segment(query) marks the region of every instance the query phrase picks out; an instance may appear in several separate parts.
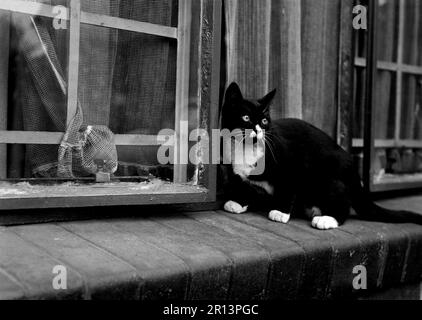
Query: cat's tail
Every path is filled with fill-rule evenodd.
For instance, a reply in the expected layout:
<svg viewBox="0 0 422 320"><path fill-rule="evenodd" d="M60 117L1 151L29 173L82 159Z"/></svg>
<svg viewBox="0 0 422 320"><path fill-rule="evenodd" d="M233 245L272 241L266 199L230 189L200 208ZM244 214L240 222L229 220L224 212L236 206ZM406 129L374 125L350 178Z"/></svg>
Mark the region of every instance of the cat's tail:
<svg viewBox="0 0 422 320"><path fill-rule="evenodd" d="M422 224L422 213L418 213L410 211L404 210L393 210L382 207L378 205L373 202L370 196L363 188L360 181L360 177L354 179L352 194L352 206L355 210L359 218L365 220L384 222L399 223L411 223Z"/></svg>

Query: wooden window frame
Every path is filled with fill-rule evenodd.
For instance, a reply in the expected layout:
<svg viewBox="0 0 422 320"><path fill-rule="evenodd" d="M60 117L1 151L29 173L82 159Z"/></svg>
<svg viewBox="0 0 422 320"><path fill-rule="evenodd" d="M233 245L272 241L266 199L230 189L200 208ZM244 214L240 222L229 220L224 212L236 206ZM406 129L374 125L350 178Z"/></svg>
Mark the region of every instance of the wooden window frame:
<svg viewBox="0 0 422 320"><path fill-rule="evenodd" d="M191 86L190 76L194 70L189 70L190 63L192 6L199 6L200 16L197 23L199 28L197 63L199 69L194 88L199 98L198 103L200 128L207 129L211 138L211 129L218 127L219 84L222 0L201 0L195 3L191 0L179 0L178 27L171 27L81 11L81 0L69 0L68 16L64 19L69 21L69 62L67 100L67 125L75 114L77 109L80 23L154 35L177 40L175 117L174 158L179 159L188 154L187 137L180 127L181 121L188 121L189 90ZM109 205L144 205L216 202L216 164L203 164L204 169L198 180L198 187L184 192L125 194L67 195L63 197L0 197L0 210L20 209L24 208L77 207ZM0 151L5 150L4 144L60 144L64 132L0 131ZM0 2L0 9L13 12L54 18L53 6L35 2L13 0ZM122 146L150 146L163 144L167 137L154 135L115 134L115 144ZM178 161L174 165L174 183L185 183L187 179L186 165L180 165Z"/></svg>
<svg viewBox="0 0 422 320"><path fill-rule="evenodd" d="M385 181L381 183L374 182L372 169L373 161L375 157L375 150L381 148L422 148L422 141L400 138L401 126L402 93L403 85L403 75L407 74L411 75L422 76L422 66L409 65L404 63L403 47L405 27L405 0L399 0L399 23L398 27L397 62L380 61L377 57L376 46L376 41L378 32L377 25L378 1L369 1L368 14L367 49L366 58L354 57L354 67L367 69L366 78L366 90L364 114L364 134L363 139L352 139L352 148L363 148L363 182L366 189L371 192L379 192L404 189L412 189L422 187L422 179L414 179L411 177L401 177L389 182ZM376 81L377 71L387 71L392 72L396 75L395 80L396 95L395 106L395 116L394 139L375 139L372 128L375 122L375 115L372 108L375 104Z"/></svg>

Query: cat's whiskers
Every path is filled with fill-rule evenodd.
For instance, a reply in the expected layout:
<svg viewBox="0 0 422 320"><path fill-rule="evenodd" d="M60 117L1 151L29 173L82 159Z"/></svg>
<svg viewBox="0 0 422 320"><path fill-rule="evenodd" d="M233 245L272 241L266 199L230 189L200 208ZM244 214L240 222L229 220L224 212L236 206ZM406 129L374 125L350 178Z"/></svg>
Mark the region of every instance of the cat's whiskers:
<svg viewBox="0 0 422 320"><path fill-rule="evenodd" d="M267 138L266 133L263 138L263 140L265 144L268 148L272 156L274 161L277 163L277 160L275 156L274 151L271 145L271 142L274 143L271 139L271 138L269 135Z"/></svg>
<svg viewBox="0 0 422 320"><path fill-rule="evenodd" d="M274 135L274 134L270 132L266 132L265 134L266 138L268 138L269 141L273 143L273 147L277 146L276 145L275 141L274 140L274 139L278 141L279 143L283 143L282 139L276 135Z"/></svg>
<svg viewBox="0 0 422 320"><path fill-rule="evenodd" d="M269 131L264 133L266 134L264 135L268 135L270 137L274 138L278 140L278 142L282 143L283 142L281 138L278 136L274 134Z"/></svg>

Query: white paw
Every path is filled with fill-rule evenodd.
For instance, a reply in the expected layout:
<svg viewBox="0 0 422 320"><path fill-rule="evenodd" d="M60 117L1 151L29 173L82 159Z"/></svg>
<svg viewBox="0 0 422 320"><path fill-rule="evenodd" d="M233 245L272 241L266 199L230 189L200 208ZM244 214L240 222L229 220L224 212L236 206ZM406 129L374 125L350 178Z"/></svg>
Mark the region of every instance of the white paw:
<svg viewBox="0 0 422 320"><path fill-rule="evenodd" d="M289 221L290 217L290 214L284 213L277 210L273 210L269 212L269 216L268 216L270 220L283 223L285 224Z"/></svg>
<svg viewBox="0 0 422 320"><path fill-rule="evenodd" d="M235 213L237 214L246 212L248 208L248 206L246 206L242 207L239 203L232 201L227 201L224 205L224 210L228 212Z"/></svg>
<svg viewBox="0 0 422 320"><path fill-rule="evenodd" d="M339 225L336 219L330 216L317 216L312 219L312 225L313 227L321 230L325 230L338 228Z"/></svg>

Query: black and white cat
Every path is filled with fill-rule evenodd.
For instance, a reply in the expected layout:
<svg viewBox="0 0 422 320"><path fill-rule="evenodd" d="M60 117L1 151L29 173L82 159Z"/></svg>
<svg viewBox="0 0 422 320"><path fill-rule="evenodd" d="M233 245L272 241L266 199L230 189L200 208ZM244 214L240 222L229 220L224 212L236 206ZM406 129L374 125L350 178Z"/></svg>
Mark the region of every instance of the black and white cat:
<svg viewBox="0 0 422 320"><path fill-rule="evenodd" d="M242 162L233 162L228 174L229 185L226 194L227 198L224 207L227 212L242 213L254 206L259 210L268 209L270 219L277 222L288 223L291 213L305 216L312 220L312 226L323 230L336 228L345 222L353 206L357 214L368 220L392 222L412 222L422 224L422 215L407 211L395 211L382 208L375 204L363 189L359 175L354 168L352 156L343 150L334 140L321 130L306 122L298 119L289 119L271 120L269 109L276 92L273 90L261 99L249 100L243 98L240 88L236 83L232 83L226 91L222 112L222 129L241 130L243 135L248 134L255 142L253 146L255 153L246 153L250 156ZM259 161L265 161L265 170L256 176L253 171ZM234 138L228 143L235 143Z"/></svg>

